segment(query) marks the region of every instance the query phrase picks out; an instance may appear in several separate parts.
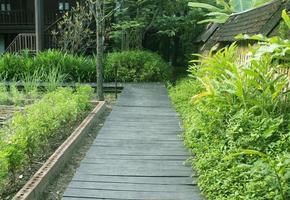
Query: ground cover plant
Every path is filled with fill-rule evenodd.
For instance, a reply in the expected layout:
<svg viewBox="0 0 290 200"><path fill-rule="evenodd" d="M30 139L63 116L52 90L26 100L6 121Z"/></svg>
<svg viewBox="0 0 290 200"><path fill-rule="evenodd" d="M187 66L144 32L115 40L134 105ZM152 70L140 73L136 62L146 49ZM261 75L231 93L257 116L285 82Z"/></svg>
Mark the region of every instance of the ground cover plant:
<svg viewBox="0 0 290 200"><path fill-rule="evenodd" d="M0 197L3 198L7 195L7 192L11 191L21 178L22 174L34 164L36 158L41 157L52 144L48 141L55 137L60 137L55 134L62 134L64 132L57 130L65 124L69 124L77 119L80 114L90 108L90 102L93 92L92 88L88 86L80 86L74 91L70 88L60 88L44 95L40 100L33 104L25 107L23 111L17 112L14 115L0 130Z"/></svg>
<svg viewBox="0 0 290 200"><path fill-rule="evenodd" d="M290 198L290 119L289 78L287 74L281 72L285 67L289 67L289 41L277 37L270 39L265 39L256 47L251 49L252 58L245 62L239 62L239 55L235 45L222 49L214 55L211 54L193 62L199 62L190 68L190 77L179 81L176 86L170 89L170 95L175 106L182 116L185 130L184 137L186 145L195 155L192 163L199 176L198 184L208 199L236 199L285 200ZM257 37L261 42L261 37Z"/></svg>

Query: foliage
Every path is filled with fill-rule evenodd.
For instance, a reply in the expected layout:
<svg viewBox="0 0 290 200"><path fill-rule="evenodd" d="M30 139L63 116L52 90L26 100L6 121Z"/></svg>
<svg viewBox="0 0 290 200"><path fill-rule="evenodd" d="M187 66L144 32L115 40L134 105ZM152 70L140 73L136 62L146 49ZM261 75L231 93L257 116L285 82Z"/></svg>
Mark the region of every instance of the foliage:
<svg viewBox="0 0 290 200"><path fill-rule="evenodd" d="M24 83L25 90L29 91L31 96L36 96L35 90L42 83L46 84L46 90L51 91L55 89L61 82L95 82L96 80L95 59L88 57L78 56L54 50L50 50L48 51L42 52L34 57L27 54L4 54L0 59L0 74L3 74L2 79L15 82L20 81ZM154 53L150 53L149 51L127 51L129 52L115 53L111 53L107 55L105 70L105 81L114 81L114 72L113 65L123 64L119 68L119 80L124 82L137 81L158 81L167 80L170 78L171 70L169 66L163 61L161 57Z"/></svg>
<svg viewBox="0 0 290 200"><path fill-rule="evenodd" d="M170 79L171 75L171 69L163 60L159 55L148 51L139 51L127 51L112 53L108 54L105 63L105 79L109 81L115 81L115 69L117 66L118 74L118 81L124 82L155 81L165 81Z"/></svg>
<svg viewBox="0 0 290 200"><path fill-rule="evenodd" d="M202 26L196 24L199 19L200 21L204 11L193 11L187 6L188 0L173 1L169 0L155 1L151 0L139 1L132 0L128 1L123 1L119 0L121 7L117 10L111 25L108 31L112 40L114 50L125 50L148 49L152 51L157 52L167 61L171 63L175 66L186 64L192 52L192 50L196 48L196 44L193 41L202 30ZM213 0L205 0L205 2L210 2Z"/></svg>
<svg viewBox="0 0 290 200"><path fill-rule="evenodd" d="M219 6L215 6L210 4L195 2L190 2L188 5L191 7L196 8L200 8L205 9L209 11L205 16L210 18L208 18L199 22L200 23L206 23L210 22L217 23L225 23L231 14L245 11L259 6L266 3L267 2L269 2L269 0L249 0L245 1L237 0L216 0L216 4Z"/></svg>
<svg viewBox="0 0 290 200"><path fill-rule="evenodd" d="M93 59L87 58L83 56L79 56L61 52L62 51L51 50L47 50L49 51L42 52L38 54L34 57L26 53L18 54L5 54L0 57L0 74L8 81L20 81L29 82L31 81L50 82L50 75L57 72L63 76L64 81L69 82L76 82L80 81L85 82L92 82L96 80L95 63ZM26 79L30 79L34 77L39 80L29 80L25 81Z"/></svg>
<svg viewBox="0 0 290 200"><path fill-rule="evenodd" d="M184 137L187 147L191 149L195 156L192 164L199 174L199 186L209 199L260 199L266 200L279 199L284 200L290 198L290 164L290 154L289 150L290 142L290 131L289 127L290 119L290 106L288 89L289 79L286 74L278 74L279 64L280 59L286 60L288 56L280 56L283 54L264 53L267 45L261 45L251 49L252 59L244 63L238 62L240 57L234 44L225 48L212 55L193 62L199 62L190 68L191 77L178 83L170 89L170 95L177 109L182 115L185 130Z"/></svg>
<svg viewBox="0 0 290 200"><path fill-rule="evenodd" d="M75 120L80 112L84 111L88 108L92 93L92 89L87 86L78 87L75 93L70 89L61 88L53 92L47 94L38 102L26 107L24 112L17 112L4 128L0 128L0 196L4 192L6 184L10 184L16 181L16 173L31 164L32 159L36 156L41 155L42 152L46 150L47 146L49 145L48 141L64 123Z"/></svg>
<svg viewBox="0 0 290 200"><path fill-rule="evenodd" d="M57 29L52 32L57 42L57 44L61 49L63 51L71 53L80 54L86 53L89 49L90 51L96 43L95 36L94 32L91 27L91 22L93 17L91 12L87 12L86 6L90 6L89 5L88 1L84 1L84 5L77 4L71 11L64 14L63 19L58 22Z"/></svg>

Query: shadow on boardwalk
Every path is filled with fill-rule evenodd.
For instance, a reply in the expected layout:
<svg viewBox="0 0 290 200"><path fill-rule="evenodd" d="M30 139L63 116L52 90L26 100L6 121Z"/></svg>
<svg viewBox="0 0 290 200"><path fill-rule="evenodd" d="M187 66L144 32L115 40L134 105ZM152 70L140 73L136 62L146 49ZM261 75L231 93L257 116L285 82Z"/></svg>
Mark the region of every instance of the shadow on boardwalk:
<svg viewBox="0 0 290 200"><path fill-rule="evenodd" d="M91 199L148 200L197 200L202 199L194 180L191 176L192 172L191 168L183 165L188 156L188 152L184 149L183 144L178 136L181 132L179 125L179 119L177 113L173 110L164 85L156 83L150 83L146 84L132 84L126 85L116 105L87 154L81 165L67 189L63 197L64 200Z"/></svg>

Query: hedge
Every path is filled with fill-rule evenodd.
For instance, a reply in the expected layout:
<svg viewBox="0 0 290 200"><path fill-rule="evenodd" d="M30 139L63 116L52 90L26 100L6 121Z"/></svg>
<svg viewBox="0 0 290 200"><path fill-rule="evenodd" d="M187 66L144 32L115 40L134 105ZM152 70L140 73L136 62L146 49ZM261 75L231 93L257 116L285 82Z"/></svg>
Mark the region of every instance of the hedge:
<svg viewBox="0 0 290 200"><path fill-rule="evenodd" d="M26 52L19 54L5 54L0 57L0 78L10 81L22 81L28 76L37 76L43 82L50 82L52 77L53 79L56 73L66 82L96 82L96 65L94 57L88 57L77 55L73 55L55 50L49 50L40 53L34 56ZM123 52L110 53L105 56L104 77L106 82L110 82L115 81L115 71L114 67L118 66L118 81L122 82L151 81L166 81L170 79L171 75L171 69L167 64L158 54L147 51L127 51Z"/></svg>
<svg viewBox="0 0 290 200"><path fill-rule="evenodd" d="M152 52L146 51L136 50L134 51L126 51L120 52L110 53L106 56L105 65L105 70L104 77L105 75L105 80L110 81L114 81L115 77L115 66L118 70L118 81L123 82L143 82L166 81L170 79L171 77L172 70L170 66L157 54Z"/></svg>

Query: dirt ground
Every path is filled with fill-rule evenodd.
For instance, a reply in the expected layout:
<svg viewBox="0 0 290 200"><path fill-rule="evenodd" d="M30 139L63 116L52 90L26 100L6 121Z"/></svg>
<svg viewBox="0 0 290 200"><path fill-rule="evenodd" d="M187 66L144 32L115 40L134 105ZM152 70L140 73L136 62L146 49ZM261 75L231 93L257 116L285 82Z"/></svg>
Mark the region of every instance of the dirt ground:
<svg viewBox="0 0 290 200"><path fill-rule="evenodd" d="M85 157L86 153L89 149L97 136L99 131L102 127L104 123L106 118L110 113L115 102L115 98L114 95L108 94L105 96L107 103L107 108L103 115L101 116L99 121L95 127L91 130L87 138L85 138L80 148L76 150L72 157L71 161L67 164L65 168L61 171L59 175L55 180L55 181L51 183L45 192L43 198L41 199L46 200L57 200L61 199L65 190L69 184L73 177L76 171L80 164L81 160Z"/></svg>

